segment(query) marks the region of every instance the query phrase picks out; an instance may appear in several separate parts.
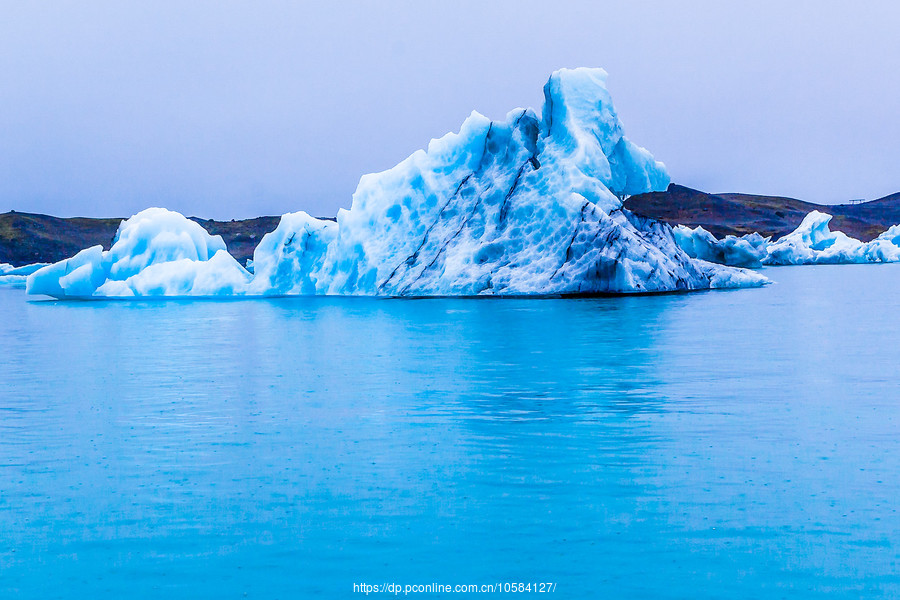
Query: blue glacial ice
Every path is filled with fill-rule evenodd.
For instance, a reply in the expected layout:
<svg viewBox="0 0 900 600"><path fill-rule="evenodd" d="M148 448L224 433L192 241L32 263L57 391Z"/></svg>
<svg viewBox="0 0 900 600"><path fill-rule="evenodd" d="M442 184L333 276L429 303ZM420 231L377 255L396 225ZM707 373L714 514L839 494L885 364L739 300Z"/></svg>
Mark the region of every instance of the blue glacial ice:
<svg viewBox="0 0 900 600"><path fill-rule="evenodd" d="M677 244L691 257L724 265L755 268L762 266L763 261L767 255L767 248L770 238L754 233L742 236L729 235L722 239L718 239L711 233L699 226L692 229L683 225L679 225L674 228L674 233Z"/></svg>
<svg viewBox="0 0 900 600"><path fill-rule="evenodd" d="M7 263L0 263L0 285L23 285L28 275L45 266L50 263L35 263L16 267Z"/></svg>
<svg viewBox="0 0 900 600"><path fill-rule="evenodd" d="M797 229L768 246L768 254L764 262L769 265L828 264L837 264L879 262L897 262L900 258L900 248L897 244L900 240L900 230L896 225L871 242L862 242L839 231L831 231L829 227L832 216L818 211L812 211L803 220Z"/></svg>
<svg viewBox="0 0 900 600"><path fill-rule="evenodd" d="M474 111L457 132L437 139L388 171L362 176L349 210L339 210L336 222L312 218L304 212L285 214L275 231L264 236L254 254L252 275L229 258L220 239L208 235L200 226L161 209L147 210L124 223L110 252L104 253L97 247L39 271L29 278L28 293L65 297L189 295L271 295L322 294L398 296L562 294L656 292L764 285L768 280L760 274L692 258L679 247L669 226L623 211L622 199L632 194L665 189L670 181L664 165L625 137L605 83L604 70L581 68L554 72L544 88L545 99L541 118L530 109L514 109L503 121L492 121ZM150 222L138 230L130 223L139 217ZM156 218L165 219L166 227L154 226Z"/></svg>
<svg viewBox="0 0 900 600"><path fill-rule="evenodd" d="M667 187L669 179L663 165L624 137L606 86L603 70L578 69L555 72L546 85L542 119L529 109L516 109L500 123L473 112L457 133L444 136L390 170L362 177L349 211L339 211L336 222L315 220L305 213L286 214L278 228L262 241L253 258L255 278L250 287L254 293L302 294L306 293L408 295L543 294L687 290L717 286L760 285L765 279L753 273L724 269L692 260L677 248L669 228L620 211L623 196Z"/></svg>
<svg viewBox="0 0 900 600"><path fill-rule="evenodd" d="M27 277L26 289L29 294L39 294L62 298L157 296L203 296L242 293L251 277L227 251L221 236L212 236L201 226L178 213L161 208L149 208L121 223L109 252L97 246L83 250L73 257L42 268Z"/></svg>
<svg viewBox="0 0 900 600"><path fill-rule="evenodd" d="M690 228L680 225L674 228L676 242L690 256L721 264L748 267L790 265L872 263L900 261L900 225L895 225L870 242L863 242L851 237L840 231L832 231L829 226L833 216L817 211L811 211L794 231L774 241L757 233L737 237L729 235L722 239L718 239L702 227Z"/></svg>

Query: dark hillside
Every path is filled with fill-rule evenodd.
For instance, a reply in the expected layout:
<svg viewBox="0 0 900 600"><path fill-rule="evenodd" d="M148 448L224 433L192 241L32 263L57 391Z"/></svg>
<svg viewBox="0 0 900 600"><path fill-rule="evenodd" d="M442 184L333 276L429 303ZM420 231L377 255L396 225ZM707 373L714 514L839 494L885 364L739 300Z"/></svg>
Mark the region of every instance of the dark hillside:
<svg viewBox="0 0 900 600"><path fill-rule="evenodd" d="M0 214L0 263L9 263L16 266L38 262L55 262L72 256L82 249L97 245L109 249L122 218L62 218L39 214L10 212ZM268 216L245 220L217 221L192 218L214 235L222 236L231 254L242 264L249 258L261 238L276 227L280 218Z"/></svg>
<svg viewBox="0 0 900 600"><path fill-rule="evenodd" d="M871 240L892 225L900 222L900 192L871 202L835 205L820 205L791 198L732 193L712 194L673 184L666 191L637 195L626 200L625 207L638 214L664 221L674 225L702 226L719 237L729 234L739 235L756 232L777 238L793 230L810 211L817 210L834 215L832 227L865 241ZM62 218L38 214L11 212L0 214L0 261L18 266L36 262L54 262L72 256L82 249L99 244L108 250L122 218ZM243 265L250 257L262 237L277 227L280 217L265 216L246 220L218 221L190 217L213 234L222 236L231 254Z"/></svg>
<svg viewBox="0 0 900 600"><path fill-rule="evenodd" d="M822 205L784 197L732 193L710 194L671 183L666 192L655 192L633 196L625 201L625 207L636 213L661 220L674 225L702 226L719 237L729 234L738 235L756 232L776 238L789 233L799 225L805 215L815 209L835 216L830 226L864 241L871 240L892 225L900 222L900 193L869 202L834 205Z"/></svg>
<svg viewBox="0 0 900 600"><path fill-rule="evenodd" d="M112 218L105 219L83 218L60 218L46 215L14 212L0 214L0 261L18 266L39 262L54 262L73 255L82 249L99 244L108 248L122 219Z"/></svg>

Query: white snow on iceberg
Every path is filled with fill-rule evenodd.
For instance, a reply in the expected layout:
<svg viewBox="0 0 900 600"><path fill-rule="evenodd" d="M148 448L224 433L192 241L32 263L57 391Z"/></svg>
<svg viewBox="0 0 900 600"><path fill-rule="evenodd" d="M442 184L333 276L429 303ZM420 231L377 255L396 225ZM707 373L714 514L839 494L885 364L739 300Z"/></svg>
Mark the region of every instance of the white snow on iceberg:
<svg viewBox="0 0 900 600"><path fill-rule="evenodd" d="M202 296L241 293L251 277L227 251L221 236L212 236L201 226L178 213L159 208L149 208L121 223L110 251L103 251L102 246L95 246L81 251L73 257L42 268L27 277L26 293L47 295L59 298L158 296Z"/></svg>
<svg viewBox="0 0 900 600"><path fill-rule="evenodd" d="M362 176L349 210L339 210L336 222L315 219L302 212L284 215L277 229L263 238L254 254L252 276L227 255L217 260L211 249L225 253L199 225L192 223L202 234L179 221L177 227L156 228L152 223L158 218L174 224L168 212L148 214L149 224L133 236L122 235L143 212L126 222L109 254L96 247L38 272L29 279L29 291L58 297L89 296L250 294L254 295L327 294L406 296L562 294L656 292L762 285L769 280L759 274L692 258L677 246L670 226L622 211L621 199L631 194L665 189L670 181L665 168L646 151L626 139L605 84L606 74L602 69L581 69L555 71L544 88L545 101L540 119L531 109L515 109L502 121L492 121L474 111L458 131L438 139L386 172ZM142 238L150 239L155 250L149 252Z"/></svg>

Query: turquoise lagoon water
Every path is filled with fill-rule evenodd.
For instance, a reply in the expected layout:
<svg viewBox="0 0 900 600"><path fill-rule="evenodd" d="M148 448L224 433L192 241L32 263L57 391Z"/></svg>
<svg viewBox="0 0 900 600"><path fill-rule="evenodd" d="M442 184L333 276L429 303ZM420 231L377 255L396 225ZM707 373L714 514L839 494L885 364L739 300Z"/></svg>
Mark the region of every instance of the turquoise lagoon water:
<svg viewBox="0 0 900 600"><path fill-rule="evenodd" d="M555 582L559 598L710 598L897 597L900 593L900 392L898 369L900 265L784 268L768 271L779 283L761 290L618 298L513 300L388 300L307 298L248 301L28 302L20 289L0 288L0 598L354 598L353 583L431 583Z"/></svg>

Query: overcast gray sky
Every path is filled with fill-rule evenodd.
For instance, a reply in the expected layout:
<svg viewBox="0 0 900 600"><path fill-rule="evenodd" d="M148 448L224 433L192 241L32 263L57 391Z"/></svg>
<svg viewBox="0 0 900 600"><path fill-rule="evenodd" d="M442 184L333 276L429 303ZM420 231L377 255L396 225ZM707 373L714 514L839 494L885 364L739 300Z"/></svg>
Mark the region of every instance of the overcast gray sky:
<svg viewBox="0 0 900 600"><path fill-rule="evenodd" d="M347 206L361 174L389 168L432 139L457 128L473 108L495 119L519 105L540 109L543 84L551 71L564 66L603 66L610 74L608 83L629 137L666 163L674 181L713 192L735 191L788 195L821 202L877 197L900 190L900 10L894 2L584 2L159 2L42 2L0 0L0 212L12 209L63 215L126 216L153 204L204 217L229 218L303 210L322 216Z"/></svg>

